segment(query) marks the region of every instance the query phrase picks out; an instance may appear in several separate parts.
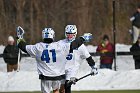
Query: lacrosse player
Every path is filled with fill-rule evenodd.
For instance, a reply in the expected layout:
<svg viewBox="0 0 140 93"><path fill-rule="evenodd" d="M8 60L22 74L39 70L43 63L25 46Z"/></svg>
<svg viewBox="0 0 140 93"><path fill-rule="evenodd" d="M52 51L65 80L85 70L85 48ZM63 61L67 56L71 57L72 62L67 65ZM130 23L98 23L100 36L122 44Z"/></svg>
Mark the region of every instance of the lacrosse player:
<svg viewBox="0 0 140 93"><path fill-rule="evenodd" d="M76 81L76 75L79 68L80 63L78 63L84 60L82 59L86 59L89 65L92 69L92 72L94 72L94 74L97 74L97 66L96 68L95 63L91 56L86 48L86 47L83 43L78 49L74 50L73 51L73 59L71 60L67 60L66 69L65 67L66 71L65 69L66 78L66 82L65 80L62 80L61 84L60 93L71 93L71 85L69 85L69 82L75 83ZM66 39L61 40L61 42L66 43L70 43L75 40L77 34L77 30L76 25L67 25L65 28L65 35ZM65 90L64 88L65 85Z"/></svg>
<svg viewBox="0 0 140 93"><path fill-rule="evenodd" d="M27 53L31 56L35 58L36 58L37 64L37 68L39 76L39 79L41 79L41 89L42 93L50 93L52 87L53 93L59 93L59 90L62 78L63 79L65 79L65 68L66 60L71 60L73 55L72 54L73 49L77 48L85 41L89 41L91 34L86 34L80 37L74 41L70 44L71 43L61 43L60 41L56 42L54 42L55 34L54 30L51 28L45 28L42 32L42 36L43 42L38 43L34 45L27 45L23 38L23 35L21 34L23 30L20 26L17 30L19 40L18 38L17 42L18 40L18 47L23 51Z"/></svg>

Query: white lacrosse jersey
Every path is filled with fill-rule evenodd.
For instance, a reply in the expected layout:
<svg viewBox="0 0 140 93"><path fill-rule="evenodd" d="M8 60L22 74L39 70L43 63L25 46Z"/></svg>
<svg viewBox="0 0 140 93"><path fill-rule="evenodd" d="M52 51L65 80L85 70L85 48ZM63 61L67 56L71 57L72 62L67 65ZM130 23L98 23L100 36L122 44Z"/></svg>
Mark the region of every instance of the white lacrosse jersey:
<svg viewBox="0 0 140 93"><path fill-rule="evenodd" d="M35 57L37 62L37 65L38 73L43 75L45 76L49 76L53 77L58 76L65 74L65 67L66 61L66 57L69 53L70 48L70 44L69 43L65 44L62 43L58 41L59 42L54 42L49 44L41 42L34 45L28 45L26 46L26 50L30 56Z"/></svg>
<svg viewBox="0 0 140 93"><path fill-rule="evenodd" d="M66 68L66 80L70 80L71 77L76 77L77 72L81 63L79 62L83 62L83 60L91 56L88 51L85 45L83 44L77 49L73 50L73 55L72 53L73 57L71 60L67 60L65 70ZM61 42L66 43L70 43L66 40L68 39L63 39L65 40L61 40Z"/></svg>
<svg viewBox="0 0 140 93"><path fill-rule="evenodd" d="M73 53L72 54L72 59L70 60L66 60L66 65L65 69L71 68L75 66L75 63ZM64 40L60 40L61 44L70 44L70 42L66 39L62 39Z"/></svg>

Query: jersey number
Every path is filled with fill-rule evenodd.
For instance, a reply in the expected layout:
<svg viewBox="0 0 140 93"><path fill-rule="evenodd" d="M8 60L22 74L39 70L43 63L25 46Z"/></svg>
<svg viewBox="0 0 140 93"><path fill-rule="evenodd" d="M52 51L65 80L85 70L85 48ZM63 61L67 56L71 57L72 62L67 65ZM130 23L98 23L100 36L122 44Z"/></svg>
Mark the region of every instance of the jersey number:
<svg viewBox="0 0 140 93"><path fill-rule="evenodd" d="M55 49L51 49L53 50L44 50L41 56L41 60L44 61L46 61L46 63L50 63L50 59L49 52L53 53L52 54L51 57L52 55L52 61L55 62L56 62L56 54Z"/></svg>

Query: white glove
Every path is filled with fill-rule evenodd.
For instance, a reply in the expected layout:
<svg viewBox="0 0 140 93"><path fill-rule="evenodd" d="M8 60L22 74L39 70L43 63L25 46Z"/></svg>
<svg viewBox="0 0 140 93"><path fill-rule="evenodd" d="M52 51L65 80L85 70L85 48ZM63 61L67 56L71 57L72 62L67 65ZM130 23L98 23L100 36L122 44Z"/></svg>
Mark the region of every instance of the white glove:
<svg viewBox="0 0 140 93"><path fill-rule="evenodd" d="M130 19L131 22L135 20L135 17L133 15Z"/></svg>
<svg viewBox="0 0 140 93"><path fill-rule="evenodd" d="M24 32L23 28L19 26L16 28L16 30L18 39L19 39L23 38Z"/></svg>
<svg viewBox="0 0 140 93"><path fill-rule="evenodd" d="M76 84L77 80L77 78L75 77L71 77L69 81L67 82L71 84Z"/></svg>
<svg viewBox="0 0 140 93"><path fill-rule="evenodd" d="M95 65L90 68L92 68L91 73L94 73L91 75L95 75L98 74L98 70L96 65Z"/></svg>
<svg viewBox="0 0 140 93"><path fill-rule="evenodd" d="M85 35L81 36L85 41L85 42L89 42L93 37L91 33L85 33L83 34Z"/></svg>

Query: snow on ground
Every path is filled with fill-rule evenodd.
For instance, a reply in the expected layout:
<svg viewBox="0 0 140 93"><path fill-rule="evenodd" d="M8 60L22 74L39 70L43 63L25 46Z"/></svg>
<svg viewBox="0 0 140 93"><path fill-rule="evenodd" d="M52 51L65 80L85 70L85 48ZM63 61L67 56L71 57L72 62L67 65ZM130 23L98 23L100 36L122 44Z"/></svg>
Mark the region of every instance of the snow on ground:
<svg viewBox="0 0 140 93"><path fill-rule="evenodd" d="M119 89L117 90L130 89L140 89L140 70L135 70L134 67L134 62L132 56L117 56L116 63L117 61L117 71L106 69L99 69L99 74L95 76L90 76L81 80L74 85L72 86L72 90L114 90ZM35 59L28 57L24 58L23 57L20 63L20 71L18 72L13 72L7 73L6 70L6 65L3 60L4 59L0 58L0 92L7 91L40 91L40 81L38 78L38 74L36 68L36 64ZM86 62L87 61L83 61L82 63L81 61L81 65L77 75L78 78L89 73L91 69L90 68ZM130 45L118 44L116 46L116 50L119 51L129 51ZM87 48L89 51L90 52L95 52L96 48L96 46L88 45ZM99 57L93 57L93 58L98 66L99 66ZM3 52L4 46L0 46L0 54Z"/></svg>

